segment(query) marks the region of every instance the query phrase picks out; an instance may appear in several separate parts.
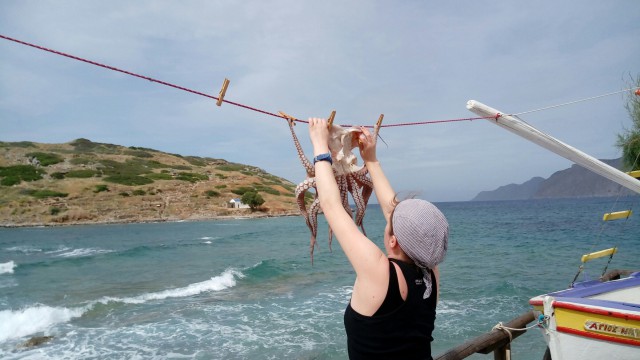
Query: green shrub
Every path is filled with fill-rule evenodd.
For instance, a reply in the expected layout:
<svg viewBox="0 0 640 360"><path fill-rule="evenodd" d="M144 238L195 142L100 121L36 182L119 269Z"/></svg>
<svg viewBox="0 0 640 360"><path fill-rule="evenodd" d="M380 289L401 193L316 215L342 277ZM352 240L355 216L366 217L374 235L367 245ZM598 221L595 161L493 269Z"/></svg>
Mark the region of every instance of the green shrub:
<svg viewBox="0 0 640 360"><path fill-rule="evenodd" d="M153 183L153 180L146 177L135 175L115 175L104 178L104 181L125 185L134 186L139 185L143 185Z"/></svg>
<svg viewBox="0 0 640 360"><path fill-rule="evenodd" d="M224 165L221 165L217 166L217 169L223 171L240 171L245 169L246 167L245 165L237 164L228 164Z"/></svg>
<svg viewBox="0 0 640 360"><path fill-rule="evenodd" d="M51 197L64 197L68 196L68 193L64 193L52 190L46 189L39 190L29 189L25 189L19 192L24 195L28 195L39 199Z"/></svg>
<svg viewBox="0 0 640 360"><path fill-rule="evenodd" d="M64 159L60 156L56 154L52 153L36 152L32 152L34 153L29 153L28 152L27 157L34 157L39 161L41 166L46 166L55 164L64 161Z"/></svg>
<svg viewBox="0 0 640 360"><path fill-rule="evenodd" d="M49 175L54 179L63 179L65 178L65 174L61 172L55 172Z"/></svg>
<svg viewBox="0 0 640 360"><path fill-rule="evenodd" d="M155 180L173 180L173 177L168 173L148 173L150 174L146 174L145 177Z"/></svg>
<svg viewBox="0 0 640 360"><path fill-rule="evenodd" d="M91 152L111 154L115 154L120 153L120 146L112 144L100 143L96 143L84 138L80 138L75 140L70 143L74 148L74 152L84 153Z"/></svg>
<svg viewBox="0 0 640 360"><path fill-rule="evenodd" d="M215 176L221 179L225 179L228 177L225 175L220 173L216 173Z"/></svg>
<svg viewBox="0 0 640 360"><path fill-rule="evenodd" d="M220 196L220 193L214 190L208 190L204 192L207 197L216 197Z"/></svg>
<svg viewBox="0 0 640 360"><path fill-rule="evenodd" d="M132 192L132 195L137 196L141 196L146 195L146 192L144 190L140 189L137 189Z"/></svg>
<svg viewBox="0 0 640 360"><path fill-rule="evenodd" d="M280 192L277 190L267 186L258 186L257 185L256 190L264 192L269 194L276 195L280 195Z"/></svg>
<svg viewBox="0 0 640 360"><path fill-rule="evenodd" d="M19 177L15 176L9 176L2 178L0 181L0 185L5 186L12 186L18 184L22 181Z"/></svg>
<svg viewBox="0 0 640 360"><path fill-rule="evenodd" d="M185 161L186 159L190 164L201 167L206 166L206 161L203 159L199 157L193 156L187 156L189 157L184 157Z"/></svg>
<svg viewBox="0 0 640 360"><path fill-rule="evenodd" d="M242 195L241 201L246 204L249 205L252 210L254 210L265 202L261 195L254 191L248 191Z"/></svg>
<svg viewBox="0 0 640 360"><path fill-rule="evenodd" d="M184 173L179 173L176 177L177 180L188 181L194 183L198 181L201 181L208 180L208 176L206 175L194 173L188 173L182 172Z"/></svg>
<svg viewBox="0 0 640 360"><path fill-rule="evenodd" d="M99 161L103 165L102 172L106 175L141 175L151 173L153 169L170 167L168 165L152 160L146 160L138 158L128 159L126 162L121 162L105 159Z"/></svg>
<svg viewBox="0 0 640 360"><path fill-rule="evenodd" d="M104 175L110 176L115 175L138 175L150 172L146 169L142 169L137 166L130 166L125 163L107 159L101 159L99 163L103 166L100 169Z"/></svg>
<svg viewBox="0 0 640 360"><path fill-rule="evenodd" d="M49 210L50 215L56 215L61 212L61 209L57 207L50 207Z"/></svg>
<svg viewBox="0 0 640 360"><path fill-rule="evenodd" d="M131 195L127 192L120 192L119 195L124 197L128 197Z"/></svg>
<svg viewBox="0 0 640 360"><path fill-rule="evenodd" d="M36 147L36 146L33 142L27 141L22 141L18 142L0 142L0 147L18 147L23 148L32 147Z"/></svg>
<svg viewBox="0 0 640 360"><path fill-rule="evenodd" d="M252 187L241 187L231 190L231 192L237 195L241 195L241 196L248 192L255 192L255 189Z"/></svg>
<svg viewBox="0 0 640 360"><path fill-rule="evenodd" d="M91 150L99 144L95 143L94 143L87 139L82 138L78 138L70 143L75 149L77 151Z"/></svg>
<svg viewBox="0 0 640 360"><path fill-rule="evenodd" d="M0 177L3 177L2 182L1 180L2 185L8 186L18 183L22 181L34 181L42 179L42 175L44 171L35 167L31 165L13 165L15 166L4 167L0 167Z"/></svg>
<svg viewBox="0 0 640 360"><path fill-rule="evenodd" d="M269 180L270 180L276 184L281 184L283 183L282 179L278 177L271 174L267 174L263 176L263 177Z"/></svg>
<svg viewBox="0 0 640 360"><path fill-rule="evenodd" d="M96 185L95 188L94 193L104 192L105 191L109 191L109 189L107 185L105 184L98 184L100 185Z"/></svg>
<svg viewBox="0 0 640 360"><path fill-rule="evenodd" d="M130 146L129 149L136 150L140 150L152 152L158 152L160 151L151 148L141 147Z"/></svg>
<svg viewBox="0 0 640 360"><path fill-rule="evenodd" d="M227 185L226 184L222 184L220 185L216 185L215 188L220 189L228 188L227 187Z"/></svg>
<svg viewBox="0 0 640 360"><path fill-rule="evenodd" d="M81 170L74 170L67 172L66 177L69 178L90 178L98 174L97 173L97 172L93 170L87 169L83 169Z"/></svg>
<svg viewBox="0 0 640 360"><path fill-rule="evenodd" d="M141 158L151 158L154 156L153 155L146 151L140 150L125 150L123 154Z"/></svg>

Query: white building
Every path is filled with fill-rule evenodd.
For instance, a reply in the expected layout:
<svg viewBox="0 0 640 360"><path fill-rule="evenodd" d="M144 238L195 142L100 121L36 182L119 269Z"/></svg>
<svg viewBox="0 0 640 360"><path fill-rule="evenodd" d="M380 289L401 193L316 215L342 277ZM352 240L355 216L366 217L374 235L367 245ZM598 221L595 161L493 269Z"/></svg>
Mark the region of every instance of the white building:
<svg viewBox="0 0 640 360"><path fill-rule="evenodd" d="M228 204L228 207L231 208L241 209L246 208L250 208L249 205L242 203L241 199L239 198L234 198L236 199L231 199Z"/></svg>

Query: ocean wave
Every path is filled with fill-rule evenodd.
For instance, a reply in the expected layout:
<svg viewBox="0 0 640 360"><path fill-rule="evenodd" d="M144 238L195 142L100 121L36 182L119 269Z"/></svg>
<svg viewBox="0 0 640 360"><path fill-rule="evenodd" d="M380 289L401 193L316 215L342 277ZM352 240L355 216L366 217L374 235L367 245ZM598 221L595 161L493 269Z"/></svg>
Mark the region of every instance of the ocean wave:
<svg viewBox="0 0 640 360"><path fill-rule="evenodd" d="M17 266L14 261L10 261L5 263L0 263L0 274L10 273L8 274L10 274L14 272L14 268Z"/></svg>
<svg viewBox="0 0 640 360"><path fill-rule="evenodd" d="M0 310L0 343L9 340L44 331L55 325L68 322L81 316L92 309L99 303L106 304L112 302L117 302L129 304L140 304L150 301L193 296L206 292L219 291L236 286L236 279L243 278L243 274L237 270L229 269L221 274L205 281L190 284L184 287L149 293L133 297L122 298L106 297L100 300L91 302L85 306L71 308L40 305L29 307L19 310Z"/></svg>
<svg viewBox="0 0 640 360"><path fill-rule="evenodd" d="M73 257L83 257L92 256L96 255L110 253L114 250L97 249L89 248L80 248L78 249L74 249L70 251L59 253L61 254L55 255L58 257L66 257L64 258Z"/></svg>
<svg viewBox="0 0 640 360"><path fill-rule="evenodd" d="M42 252L43 250L35 247L22 245L23 246L17 246L6 248L5 249L6 251L11 252L17 252L27 254L38 252Z"/></svg>
<svg viewBox="0 0 640 360"><path fill-rule="evenodd" d="M236 279L244 278L245 275L238 271L231 269L226 269L221 275L213 277L208 280L191 284L181 288L169 289L157 292L143 294L134 297L122 298L106 297L97 302L105 304L111 302L119 302L133 304L141 304L153 300L163 300L169 298L177 298L193 296L202 293L212 291L219 291L236 286Z"/></svg>
<svg viewBox="0 0 640 360"><path fill-rule="evenodd" d="M42 305L30 307L20 310L4 310L0 311L0 342L21 337L46 330L50 327L57 324L67 322L75 318L82 316L83 313L87 311L87 308L75 308L71 309L62 307L53 307Z"/></svg>
<svg viewBox="0 0 640 360"><path fill-rule="evenodd" d="M50 250L45 252L45 254L49 254L48 255L61 253L72 249L69 247L64 246L60 245L62 246L58 246L58 248L54 250Z"/></svg>

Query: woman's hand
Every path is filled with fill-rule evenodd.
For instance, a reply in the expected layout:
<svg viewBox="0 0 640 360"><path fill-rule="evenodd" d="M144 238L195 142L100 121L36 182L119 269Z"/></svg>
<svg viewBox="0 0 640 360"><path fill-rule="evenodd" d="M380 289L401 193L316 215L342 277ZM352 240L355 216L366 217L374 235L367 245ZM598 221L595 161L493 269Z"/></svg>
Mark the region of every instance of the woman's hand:
<svg viewBox="0 0 640 360"><path fill-rule="evenodd" d="M325 119L315 118L310 118L308 122L309 124L309 133L310 139L314 148L314 155L318 155L320 154L329 152L328 142L329 136L329 132L327 122Z"/></svg>
<svg viewBox="0 0 640 360"><path fill-rule="evenodd" d="M361 126L361 133L359 136L359 146L361 157L365 163L373 162L377 161L376 150L377 139L375 137L367 128Z"/></svg>

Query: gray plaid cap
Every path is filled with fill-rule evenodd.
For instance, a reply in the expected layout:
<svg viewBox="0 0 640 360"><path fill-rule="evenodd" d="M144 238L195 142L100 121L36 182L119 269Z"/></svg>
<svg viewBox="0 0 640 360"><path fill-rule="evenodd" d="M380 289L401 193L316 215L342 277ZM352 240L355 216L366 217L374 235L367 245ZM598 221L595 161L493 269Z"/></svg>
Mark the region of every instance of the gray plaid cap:
<svg viewBox="0 0 640 360"><path fill-rule="evenodd" d="M423 298L429 297L432 290L431 278L428 271L444 260L447 251L449 226L444 214L434 205L428 201L417 199L408 199L400 202L396 207L393 214L393 232L401 248L422 270L425 283L427 288Z"/></svg>

